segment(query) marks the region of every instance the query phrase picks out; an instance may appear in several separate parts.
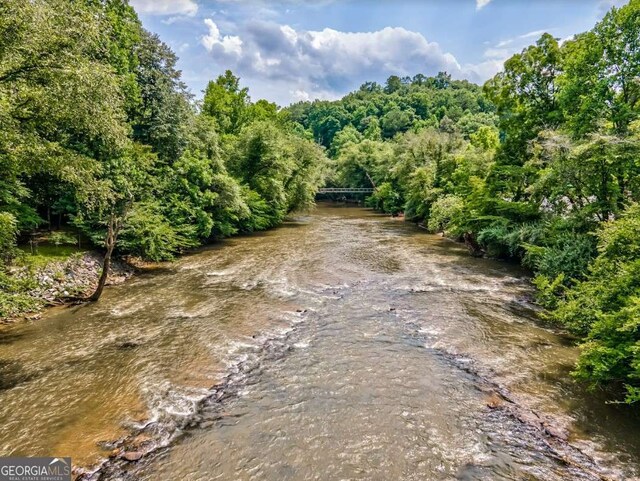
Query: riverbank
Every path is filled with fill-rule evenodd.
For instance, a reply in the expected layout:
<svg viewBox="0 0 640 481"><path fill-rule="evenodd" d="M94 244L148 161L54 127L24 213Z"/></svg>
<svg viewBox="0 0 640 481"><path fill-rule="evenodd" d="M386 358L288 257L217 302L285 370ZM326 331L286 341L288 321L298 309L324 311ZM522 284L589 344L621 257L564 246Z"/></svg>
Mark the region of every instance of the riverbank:
<svg viewBox="0 0 640 481"><path fill-rule="evenodd" d="M11 268L9 273L13 281L22 287L15 295L21 299L13 303L9 315L4 315L0 309L0 324L10 324L24 320L38 320L46 308L67 305L69 297L88 297L95 289L102 270L103 254L95 250L72 253L60 260L52 260L22 263ZM114 257L112 262L106 286L122 284L137 272L148 268L149 264L138 258L129 257L125 258ZM331 200L323 203L336 207L348 207L351 202ZM441 236L458 244L466 245L458 239L451 238L440 232ZM403 216L388 216L392 221L407 221ZM427 227L419 223L409 222L428 232ZM381 211L372 208L372 212L384 215ZM529 300L534 302L534 296L530 296Z"/></svg>
<svg viewBox="0 0 640 481"><path fill-rule="evenodd" d="M0 325L12 324L19 321L40 319L45 309L69 304L68 298L79 298L88 297L95 289L102 270L103 254L96 250L80 251L66 251L64 247L60 248L47 247L39 246L39 250L54 249L55 255L48 251L45 256L23 254L22 260L7 270L8 276L11 286L0 300ZM129 257L113 257L106 286L114 286L125 282L137 272L147 269L157 263L148 263L139 258ZM193 253L208 246L201 246L182 253ZM349 202L332 201L331 204L348 206ZM404 217L395 217L396 221Z"/></svg>
<svg viewBox="0 0 640 481"><path fill-rule="evenodd" d="M87 251L73 254L64 259L49 261L42 265L25 264L12 267L9 272L12 279L21 288L15 292L11 293L18 301L14 303L12 307L7 309L7 315L0 317L0 324L7 324L26 319L33 320L40 318L44 309L51 306L64 305L69 297L85 297L91 294L96 288L102 269L103 255L97 251ZM137 268L133 261L127 261L123 259L114 259L110 269L107 285L116 285L124 282L134 274Z"/></svg>

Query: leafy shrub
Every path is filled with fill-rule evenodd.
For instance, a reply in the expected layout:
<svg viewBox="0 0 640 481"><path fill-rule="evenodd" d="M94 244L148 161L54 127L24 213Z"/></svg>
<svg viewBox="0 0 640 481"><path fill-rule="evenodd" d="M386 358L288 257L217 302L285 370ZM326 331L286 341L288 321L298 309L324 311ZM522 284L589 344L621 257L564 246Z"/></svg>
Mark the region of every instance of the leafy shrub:
<svg viewBox="0 0 640 481"><path fill-rule="evenodd" d="M171 260L177 252L198 245L197 238L193 233L186 234L177 230L174 226L168 223L167 219L159 213L158 206L152 203L141 203L135 205L127 217L126 226L121 235L121 247L126 251L154 261Z"/></svg>
<svg viewBox="0 0 640 481"><path fill-rule="evenodd" d="M593 259L595 252L595 244L593 236L568 232L562 232L558 238L551 241L551 245L545 246L537 246L530 244L523 244L526 251L523 260L524 265L531 268L539 274L551 279L555 279L562 275L563 282L569 283L576 279L582 279L586 273L589 262Z"/></svg>
<svg viewBox="0 0 640 481"><path fill-rule="evenodd" d="M564 290L564 274L561 273L552 280L548 277L546 275L540 274L535 277L532 282L537 287L535 296L538 304L548 309L556 309Z"/></svg>
<svg viewBox="0 0 640 481"><path fill-rule="evenodd" d="M67 245L77 245L77 239L72 235L66 232L56 231L51 234L48 240L56 246Z"/></svg>
<svg viewBox="0 0 640 481"><path fill-rule="evenodd" d="M0 269L0 319L11 317L24 312L32 311L39 307L40 301L28 295L28 291L36 286L36 282L34 276L26 276L22 278L17 278L8 274L5 270Z"/></svg>
<svg viewBox="0 0 640 481"><path fill-rule="evenodd" d="M558 307L552 314L554 319L585 339L574 376L595 385L606 383L623 383L627 391L627 402L640 402L640 207L636 205L628 209L624 216L607 224L599 234L598 255L591 265L585 279L566 291L566 298L560 301Z"/></svg>
<svg viewBox="0 0 640 481"><path fill-rule="evenodd" d="M16 255L15 246L17 234L17 222L15 218L12 214L5 212L0 212L0 268L2 268L2 264L8 263Z"/></svg>
<svg viewBox="0 0 640 481"><path fill-rule="evenodd" d="M243 190L243 197L248 209L250 215L242 218L240 222L240 227L243 232L251 232L265 230L275 225L272 217L271 216L271 210L267 202L256 192L246 187Z"/></svg>
<svg viewBox="0 0 640 481"><path fill-rule="evenodd" d="M438 199L432 205L427 226L430 231L435 232L453 233L454 235L460 233L454 233L449 230L453 223L461 214L464 207L464 202L462 198L454 195L448 195Z"/></svg>
<svg viewBox="0 0 640 481"><path fill-rule="evenodd" d="M378 186L374 193L367 199L367 204L372 207L383 212L391 214L395 214L402 212L404 203L401 195L390 182L385 182Z"/></svg>
<svg viewBox="0 0 640 481"><path fill-rule="evenodd" d="M509 223L505 218L499 218L491 225L481 230L478 235L478 241L486 250L488 254L493 257L516 258L522 258L525 253L525 245L532 244L538 242L541 232L541 226L538 224L520 224L520 225Z"/></svg>

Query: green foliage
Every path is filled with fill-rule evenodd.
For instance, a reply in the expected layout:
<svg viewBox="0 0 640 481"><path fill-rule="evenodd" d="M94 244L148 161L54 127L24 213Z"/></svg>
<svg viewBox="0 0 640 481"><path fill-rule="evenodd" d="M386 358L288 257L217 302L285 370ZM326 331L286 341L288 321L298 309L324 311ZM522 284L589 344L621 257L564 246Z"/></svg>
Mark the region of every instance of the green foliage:
<svg viewBox="0 0 640 481"><path fill-rule="evenodd" d="M640 167L636 160L640 152L640 142L637 136L619 137L594 133L582 140L573 142L567 137L557 133L543 132L532 145L533 158L527 163L538 172L538 179L531 185L530 192L540 198L544 197L556 213L564 215L580 215L584 218L596 218L600 221L605 221L622 210L627 201L640 199L640 185L638 181Z"/></svg>
<svg viewBox="0 0 640 481"><path fill-rule="evenodd" d="M224 75L219 76L215 81L210 81L206 89L202 109L202 113L215 120L218 131L225 134L237 133L243 124L246 109L249 101L248 88L241 88L239 84L240 79L234 75L230 70L227 70Z"/></svg>
<svg viewBox="0 0 640 481"><path fill-rule="evenodd" d="M482 125L475 130L474 132L470 134L470 140L472 145L477 148L487 151L489 151L497 148L499 144L499 134L496 128L484 125Z"/></svg>
<svg viewBox="0 0 640 481"><path fill-rule="evenodd" d="M374 193L367 200L368 205L383 212L395 215L402 211L403 205L401 194L396 190L390 182L385 182L378 186Z"/></svg>
<svg viewBox="0 0 640 481"><path fill-rule="evenodd" d="M502 258L515 257L522 246L522 238L520 234L520 230L509 224L507 220L503 218L498 218L489 226L484 228L478 232L477 239L479 243L483 246L489 256Z"/></svg>
<svg viewBox="0 0 640 481"><path fill-rule="evenodd" d="M16 219L12 214L5 212L0 212L0 270L15 257L15 245L18 228Z"/></svg>
<svg viewBox="0 0 640 481"><path fill-rule="evenodd" d="M140 143L151 146L161 160L170 164L180 157L188 145L188 130L193 119L192 107L189 102L190 96L187 92L186 85L180 80L180 73L176 68L177 56L155 35L143 30L137 49L137 65L134 71L140 94L140 103L130 114L133 131L133 139Z"/></svg>
<svg viewBox="0 0 640 481"><path fill-rule="evenodd" d="M331 156L338 157L340 153L333 145L335 136L348 127L355 128L365 139L376 141L391 139L396 135L409 131L418 131L427 127L438 127L442 125L445 131L455 123L455 129L467 137L483 126L495 127L497 119L493 113L493 105L484 98L480 87L469 82L454 80L447 73L440 73L434 78L419 74L412 78L392 76L388 80L384 89L375 82L365 83L356 91L335 102L324 101L300 102L285 108L292 120L312 132L314 139L329 150Z"/></svg>
<svg viewBox="0 0 640 481"><path fill-rule="evenodd" d="M505 62L503 71L487 82L484 88L487 95L495 103L500 120L500 127L503 132L504 140L498 155L499 164L520 166L525 162L527 153L527 143L535 137L540 130L557 127L562 120L562 115L557 106L555 95L557 91L557 78L560 72L561 53L559 44L551 35L544 33L534 46L527 47L522 53L513 56Z"/></svg>
<svg viewBox="0 0 640 481"><path fill-rule="evenodd" d="M559 79L562 89L559 98L561 106L568 115L567 127L574 136L579 138L602 127L616 134L625 134L631 122L638 118L638 101L640 97L640 86L637 80L640 75L640 46L637 40L640 36L640 3L636 0L632 0L623 8L612 8L598 24L591 31L581 34L563 46L563 74Z"/></svg>
<svg viewBox="0 0 640 481"><path fill-rule="evenodd" d="M243 190L243 199L247 206L250 213L250 215L240 221L240 229L245 232L251 232L264 230L270 228L273 224L273 218L268 203L256 192L245 186Z"/></svg>
<svg viewBox="0 0 640 481"><path fill-rule="evenodd" d="M533 278L533 283L536 287L536 299L537 303L547 309L556 309L565 289L565 282L564 274L562 273L553 279L551 279L545 275L539 274Z"/></svg>
<svg viewBox="0 0 640 481"><path fill-rule="evenodd" d="M523 259L523 263L541 275L551 279L557 279L561 276L568 282L582 278L587 271L588 266L595 253L594 241L592 236L566 231L554 233L546 231L537 241L538 245L532 244L522 244L526 252Z"/></svg>
<svg viewBox="0 0 640 481"><path fill-rule="evenodd" d="M431 232L442 232L456 237L460 235L454 226L454 222L459 219L464 208L464 200L458 196L454 195L446 195L437 199L432 205L427 226Z"/></svg>
<svg viewBox="0 0 640 481"><path fill-rule="evenodd" d="M239 134L232 150L229 165L232 174L249 188L249 211L254 208L261 219L258 223L249 223L252 231L261 226L271 227L280 223L289 212L308 208L312 203L317 188L324 181L324 156L321 150L311 142L288 132L272 122L266 121L258 121L244 127ZM254 194L258 195L263 202L256 199Z"/></svg>
<svg viewBox="0 0 640 481"><path fill-rule="evenodd" d="M187 248L198 246L197 237L190 232L182 232L169 223L168 219L162 215L160 206L153 202L143 202L135 204L127 214L125 226L120 235L120 244L121 248L133 254L155 261L169 260L173 258L174 254L182 251Z"/></svg>
<svg viewBox="0 0 640 481"><path fill-rule="evenodd" d="M19 254L14 262L15 266L20 267L26 267L30 270L36 270L45 266L54 261L64 261L73 256L78 255L86 251L74 245L52 245L42 244L37 246L36 250L32 251L30 246L21 246Z"/></svg>
<svg viewBox="0 0 640 481"><path fill-rule="evenodd" d="M182 80L175 53L155 35L144 30L133 8L124 0L73 2L66 0L0 1L0 246L3 289L0 316L28 308L30 299L23 296L26 287L15 282L5 267L14 257L16 237L43 224L74 225L97 246L154 260L165 260L211 239L276 226L291 211L309 208L328 171L325 154L290 112L280 112L276 105L263 99L253 103L238 77L229 71L209 83L200 111ZM49 239L57 246L72 241L57 231ZM41 256L35 256L25 265L36 266Z"/></svg>
<svg viewBox="0 0 640 481"><path fill-rule="evenodd" d="M335 157L339 156L341 149L348 144L353 143L358 143L362 141L363 137L367 136L362 134L352 125L348 125L337 133L332 142L330 151L333 155Z"/></svg>
<svg viewBox="0 0 640 481"><path fill-rule="evenodd" d="M576 377L587 381L593 385L615 383L627 385L628 401L636 401L640 381L640 208L637 204L627 210L623 217L607 223L599 234L598 255L591 266L586 279L568 291L553 314L554 319L585 338L580 357L575 373Z"/></svg>
<svg viewBox="0 0 640 481"><path fill-rule="evenodd" d="M52 233L49 237L49 242L53 244L57 247L64 245L76 245L78 241L76 237L66 232L58 231Z"/></svg>
<svg viewBox="0 0 640 481"><path fill-rule="evenodd" d="M0 268L0 318L4 319L19 315L24 312L28 312L36 309L42 304L36 299L28 295L28 291L35 287L33 278L16 278Z"/></svg>
<svg viewBox="0 0 640 481"><path fill-rule="evenodd" d="M127 134L121 85L112 68L104 61L103 32L109 29L108 21L81 2L68 3L62 0L42 0L31 2L8 0L0 4L0 126L0 209L13 213L22 228L35 228L39 222L34 201L47 196L37 194L43 183L35 181L38 176L48 179L47 183L60 182L72 190L96 164L95 160L110 155L125 143Z"/></svg>
<svg viewBox="0 0 640 481"><path fill-rule="evenodd" d="M411 127L413 119L411 112L397 108L387 112L380 120L383 138L390 138L399 133L405 132Z"/></svg>
<svg viewBox="0 0 640 481"><path fill-rule="evenodd" d="M17 315L22 312L33 310L38 307L39 303L32 297L27 294L28 290L34 287L32 278L17 278L9 274L8 269L8 265L15 257L17 253L15 246L15 242L18 230L18 225L16 219L12 214L4 212L0 212L0 319Z"/></svg>

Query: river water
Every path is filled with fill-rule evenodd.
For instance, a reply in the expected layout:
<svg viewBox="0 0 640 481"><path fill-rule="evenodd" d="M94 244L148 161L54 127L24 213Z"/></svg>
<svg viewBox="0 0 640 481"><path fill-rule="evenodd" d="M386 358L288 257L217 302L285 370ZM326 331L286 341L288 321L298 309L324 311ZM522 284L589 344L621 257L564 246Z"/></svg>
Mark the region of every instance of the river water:
<svg viewBox="0 0 640 481"><path fill-rule="evenodd" d="M108 288L98 304L49 311L41 320L11 325L0 330L0 455L71 455L75 465L89 468L82 478L113 480L503 480L636 479L640 470L640 421L629 407L607 404L599 393L587 393L570 381L569 372L578 352L569 340L543 326L529 302L531 292L526 273L511 264L469 257L464 247L405 223L362 209L326 205L266 233L231 239L140 275L123 285ZM144 458L134 463L121 459L125 455Z"/></svg>

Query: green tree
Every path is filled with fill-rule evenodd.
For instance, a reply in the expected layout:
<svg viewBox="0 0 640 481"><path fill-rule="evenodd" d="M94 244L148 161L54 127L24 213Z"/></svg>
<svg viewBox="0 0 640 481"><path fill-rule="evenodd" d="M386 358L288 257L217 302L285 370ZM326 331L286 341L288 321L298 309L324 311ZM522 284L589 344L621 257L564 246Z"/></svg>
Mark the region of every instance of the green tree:
<svg viewBox="0 0 640 481"><path fill-rule="evenodd" d="M187 147L187 134L193 114L185 84L180 80L180 73L176 68L177 57L156 35L143 31L137 49L138 62L135 72L140 92L140 105L132 115L133 137L136 141L152 146L161 161L171 163L178 159Z"/></svg>
<svg viewBox="0 0 640 481"><path fill-rule="evenodd" d="M627 210L624 216L614 221L608 222L599 234L598 256L590 267L588 277L566 293L566 297L552 315L555 319L578 334L585 336L575 373L576 377L595 385L612 384L625 385L627 393L626 402L636 402L640 400L640 247L640 208L636 205Z"/></svg>
<svg viewBox="0 0 640 481"><path fill-rule="evenodd" d="M240 79L234 75L230 70L226 70L224 75L220 75L215 81L210 81L206 88L202 108L202 112L216 120L219 133L227 134L238 133L245 121L245 113L250 100L248 93L248 88L240 88Z"/></svg>
<svg viewBox="0 0 640 481"><path fill-rule="evenodd" d="M489 98L495 103L500 120L499 124L503 137L503 141L497 153L496 164L489 184L493 195L510 198L516 201L526 200L526 188L536 173L522 168L527 159L528 145L542 129L552 129L560 125L562 118L562 113L558 106L556 95L558 89L557 78L560 73L561 54L557 40L548 34L544 34L535 45L527 48L521 53L513 56L504 63L504 71L498 74L485 85L485 91Z"/></svg>
<svg viewBox="0 0 640 481"><path fill-rule="evenodd" d="M350 143L357 143L362 140L363 136L356 128L351 125L347 125L339 132L335 136L332 143L330 151L333 157L339 155L341 149L345 146Z"/></svg>
<svg viewBox="0 0 640 481"><path fill-rule="evenodd" d="M60 0L42 0L26 3L14 0L8 0L0 4L0 116L2 128L0 139L0 209L14 214L21 228L35 227L39 222L35 207L28 199L31 193L27 186L29 177L40 174L48 176L51 182L66 182L72 186L82 181L82 173L87 171L95 158L108 157L126 142L127 131L122 107L123 103L119 80L108 65L100 62L103 24L88 8L79 3L69 4Z"/></svg>

